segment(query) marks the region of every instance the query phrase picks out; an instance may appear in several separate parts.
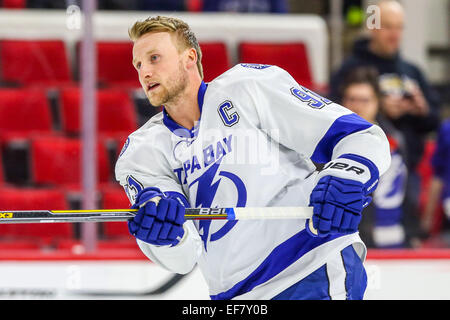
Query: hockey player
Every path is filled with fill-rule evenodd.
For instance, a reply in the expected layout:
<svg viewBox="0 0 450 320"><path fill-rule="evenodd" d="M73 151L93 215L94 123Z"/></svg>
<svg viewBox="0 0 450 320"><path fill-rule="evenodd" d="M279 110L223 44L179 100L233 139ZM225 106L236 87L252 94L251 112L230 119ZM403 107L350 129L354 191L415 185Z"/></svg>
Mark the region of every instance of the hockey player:
<svg viewBox="0 0 450 320"><path fill-rule="evenodd" d="M363 264L366 249L357 232L362 209L370 200L369 194L375 189L379 177L390 165L389 144L381 128L367 122L349 110L326 99L301 86L285 71L275 66L251 64L239 64L206 85L202 80L201 49L189 26L179 19L159 16L135 23L129 31L133 45L133 62L146 95L153 106L163 106L163 111L152 118L142 127L130 135L116 164L116 178L124 187L138 213L129 223L129 230L146 256L154 262L172 272L186 274L198 264L208 285L211 299L363 299L367 279ZM184 221L185 207L236 207L305 206L313 206L312 227L305 219L241 221ZM318 173L313 162L325 164L324 169Z"/></svg>

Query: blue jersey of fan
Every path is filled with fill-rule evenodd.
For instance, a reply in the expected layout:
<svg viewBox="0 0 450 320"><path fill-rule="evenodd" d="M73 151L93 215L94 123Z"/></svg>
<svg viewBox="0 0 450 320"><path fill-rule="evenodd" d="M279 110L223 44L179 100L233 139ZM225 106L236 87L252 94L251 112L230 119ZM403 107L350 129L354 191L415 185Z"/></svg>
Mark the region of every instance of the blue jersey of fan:
<svg viewBox="0 0 450 320"><path fill-rule="evenodd" d="M234 67L208 84L202 83L198 92L198 102L202 116L190 131L176 124L164 110L155 116L130 136L116 165L116 178L125 189L132 203L138 191L146 187L154 187L176 196L189 207L257 207L308 206L310 193L315 185L317 173L314 163L325 163L344 154L357 154L371 160L382 175L389 166L388 142L383 132L378 126L370 124L349 110L324 98L299 84L285 71L277 66L242 64ZM173 272L188 273L198 264L208 285L211 299L269 299L306 277L325 263L332 252L337 252L352 244L361 258L365 260L365 247L358 234L336 235L323 238L309 236L305 229L305 219L287 220L225 221L188 221L184 223L185 234L177 246L154 246L138 240L139 247L152 261Z"/></svg>
<svg viewBox="0 0 450 320"><path fill-rule="evenodd" d="M450 169L448 165L450 162L450 120L445 120L442 124L439 130L438 136L436 142L436 148L431 161L432 166L435 176L443 182L443 189L441 197L443 202L443 208L445 212L447 217L450 217Z"/></svg>
<svg viewBox="0 0 450 320"><path fill-rule="evenodd" d="M403 215L407 177L408 174L406 165L400 152L396 139L391 136L387 136L390 143L391 157L391 165L380 179L378 186L373 195L373 202L375 210L373 230L373 239L376 246L382 248L390 248L403 247L405 244L405 232L403 224Z"/></svg>

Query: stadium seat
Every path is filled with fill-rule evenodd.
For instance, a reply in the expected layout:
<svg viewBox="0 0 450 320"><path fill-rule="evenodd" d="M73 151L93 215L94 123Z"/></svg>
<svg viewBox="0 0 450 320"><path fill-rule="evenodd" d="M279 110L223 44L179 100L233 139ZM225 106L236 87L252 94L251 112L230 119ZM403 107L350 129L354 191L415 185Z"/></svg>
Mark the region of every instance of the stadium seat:
<svg viewBox="0 0 450 320"><path fill-rule="evenodd" d="M16 138L25 138L33 134L47 134L52 132L52 117L50 107L44 90L27 88L29 89L0 89L0 136L4 139L13 137Z"/></svg>
<svg viewBox="0 0 450 320"><path fill-rule="evenodd" d="M129 41L97 41L97 57L98 81L100 85L110 87L119 86L133 89L134 88L140 88L141 86L138 79L138 75L135 68L133 67L132 62L133 57L132 54L133 43ZM80 43L77 44L78 61L80 61Z"/></svg>
<svg viewBox="0 0 450 320"><path fill-rule="evenodd" d="M81 150L82 144L80 139L74 138L56 137L36 137L31 140L31 167L32 183L39 185L59 186L64 187L71 191L75 191L79 190L81 183ZM99 185L109 183L110 175L110 165L106 148L103 142L99 141L97 145L97 167L98 181Z"/></svg>
<svg viewBox="0 0 450 320"><path fill-rule="evenodd" d="M187 0L186 3L187 11L192 12L201 12L203 9L203 0Z"/></svg>
<svg viewBox="0 0 450 320"><path fill-rule="evenodd" d="M66 52L65 43L61 40L2 40L0 44L1 78L2 82L23 85L31 85L60 86L72 84L70 66Z"/></svg>
<svg viewBox="0 0 450 320"><path fill-rule="evenodd" d="M131 204L123 188L119 186L117 187L104 188L102 192L101 207L104 209L125 209L130 208ZM104 234L107 239L112 239L120 237L129 238L130 236L128 231L127 224L122 222L106 222L103 224L104 228Z"/></svg>
<svg viewBox="0 0 450 320"><path fill-rule="evenodd" d="M228 54L227 49L225 44L221 42L207 42L203 43L200 43L200 45L203 57L202 58L202 62L204 73L204 81L207 82L212 81L212 80L226 71L230 68L230 60Z"/></svg>
<svg viewBox="0 0 450 320"><path fill-rule="evenodd" d="M242 42L239 46L239 58L241 63L252 63L276 65L284 69L291 74L296 81L302 85L309 88L313 87L313 81L310 68L311 68L307 52L306 47L303 43L262 43Z"/></svg>
<svg viewBox="0 0 450 320"><path fill-rule="evenodd" d="M37 223L35 224L0 224L0 243L10 242L12 243L17 242L21 243L16 248L30 248L43 246L53 244L57 239L73 237L73 225L69 223ZM0 188L0 210L4 211L11 210L63 210L68 209L68 204L64 192L56 189ZM3 244L2 247L7 247Z"/></svg>
<svg viewBox="0 0 450 320"><path fill-rule="evenodd" d="M23 88L21 89L0 89L0 138L3 142L2 151L2 155L4 162L4 177L7 182L19 184L23 184L27 182L29 178L28 163L29 163L28 152L29 147L28 142L31 137L37 135L53 135L57 133L53 129L52 116L49 103L44 89L39 89Z"/></svg>
<svg viewBox="0 0 450 320"><path fill-rule="evenodd" d="M3 0L2 3L2 7L6 9L25 9L26 7L26 0Z"/></svg>
<svg viewBox="0 0 450 320"><path fill-rule="evenodd" d="M7 236L5 237L0 237L0 253L16 252L18 251L23 252L23 250L37 250L46 245L44 241L44 245L41 241L31 238L23 239L13 236ZM0 226L0 230L1 228L3 226Z"/></svg>
<svg viewBox="0 0 450 320"><path fill-rule="evenodd" d="M99 134L106 136L111 136L129 134L137 129L137 117L135 108L131 98L126 91L115 89L101 89L97 91L97 126ZM79 88L66 88L61 91L60 102L61 100L61 115L63 131L67 134L78 135L80 132L80 110L81 96Z"/></svg>

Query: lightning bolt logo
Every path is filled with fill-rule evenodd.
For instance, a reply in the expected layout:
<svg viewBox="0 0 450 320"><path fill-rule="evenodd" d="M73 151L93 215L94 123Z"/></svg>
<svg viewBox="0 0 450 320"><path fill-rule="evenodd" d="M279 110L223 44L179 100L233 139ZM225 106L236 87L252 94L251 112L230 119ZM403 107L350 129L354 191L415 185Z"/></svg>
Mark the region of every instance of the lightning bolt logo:
<svg viewBox="0 0 450 320"><path fill-rule="evenodd" d="M198 184L197 195L195 206L198 207L211 207L218 188L222 178L220 178L214 182L214 180L221 162L221 158L215 163L200 177L191 183L189 187L193 186L196 182ZM211 224L211 220L203 220L199 222L199 233L204 244L205 250L207 250L208 237L210 237L210 241L215 241L220 239L231 230L238 221L229 221L224 224L223 227L216 232L210 235L209 231ZM238 194L237 207L243 207L246 205L247 195L246 189L244 184L240 178L230 172L222 171L218 175L231 180L235 184Z"/></svg>
<svg viewBox="0 0 450 320"><path fill-rule="evenodd" d="M215 163L201 176L197 179L192 182L189 186L189 188L196 183L198 183L198 188L196 201L195 206L198 207L211 207L214 198L218 188L221 179L219 179L213 183L214 178L220 165L222 158Z"/></svg>

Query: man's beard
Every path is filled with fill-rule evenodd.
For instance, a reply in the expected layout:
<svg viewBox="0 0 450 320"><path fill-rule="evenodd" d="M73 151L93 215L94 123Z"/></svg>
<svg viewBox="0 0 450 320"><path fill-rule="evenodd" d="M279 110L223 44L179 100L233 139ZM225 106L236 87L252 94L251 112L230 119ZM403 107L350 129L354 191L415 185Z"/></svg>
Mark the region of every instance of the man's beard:
<svg viewBox="0 0 450 320"><path fill-rule="evenodd" d="M162 86L161 83L159 88L162 92L156 95L148 94L148 98L152 106L159 106L167 104L172 104L181 98L181 94L183 93L186 88L188 84L188 79L187 72L184 70L180 61L179 65L179 69L177 73L166 82L171 87Z"/></svg>

